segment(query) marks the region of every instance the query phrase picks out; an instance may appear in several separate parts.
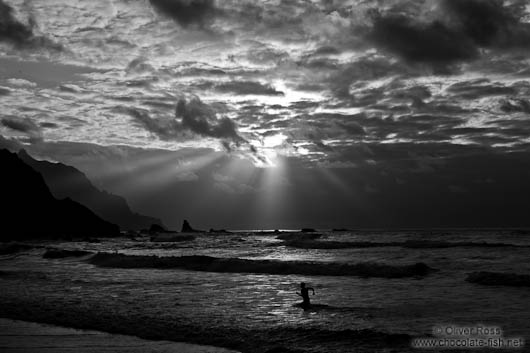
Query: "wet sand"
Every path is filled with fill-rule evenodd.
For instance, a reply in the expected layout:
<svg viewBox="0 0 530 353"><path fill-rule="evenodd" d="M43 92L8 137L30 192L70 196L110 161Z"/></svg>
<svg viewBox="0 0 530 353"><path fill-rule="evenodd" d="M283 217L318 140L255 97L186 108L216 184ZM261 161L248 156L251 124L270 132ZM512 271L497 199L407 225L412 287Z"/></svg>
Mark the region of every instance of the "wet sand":
<svg viewBox="0 0 530 353"><path fill-rule="evenodd" d="M131 336L112 334L90 330L79 330L30 322L6 319L0 318L0 350L4 353L23 353L28 352L53 353L57 352L64 353L116 353L120 352L135 353L167 353L171 352L188 353L238 353L234 351L216 347L174 342L166 341L150 341Z"/></svg>

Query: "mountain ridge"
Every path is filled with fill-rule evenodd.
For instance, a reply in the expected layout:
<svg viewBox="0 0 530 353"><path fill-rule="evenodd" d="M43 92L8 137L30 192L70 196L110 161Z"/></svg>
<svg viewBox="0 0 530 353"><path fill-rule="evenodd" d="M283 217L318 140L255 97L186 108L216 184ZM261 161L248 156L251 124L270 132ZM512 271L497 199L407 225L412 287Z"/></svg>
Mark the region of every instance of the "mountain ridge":
<svg viewBox="0 0 530 353"><path fill-rule="evenodd" d="M17 154L1 149L0 154L0 162L7 172L0 173L0 188L2 188L2 199L4 206L2 212L2 229L0 241L31 239L60 238L68 238L92 236L103 237L120 235L120 230L118 226L102 219L89 209L69 198L59 199L55 198L45 183L43 176L19 158Z"/></svg>
<svg viewBox="0 0 530 353"><path fill-rule="evenodd" d="M55 163L47 161L35 159L23 149L18 152L18 157L24 162L42 175L48 187L53 195L58 198L69 198L87 207L100 217L115 224L119 225L121 229L128 230L134 230L147 229L153 224L163 225L161 220L153 217L142 215L132 211L125 198L100 189L95 186L85 174L76 168L62 163Z"/></svg>

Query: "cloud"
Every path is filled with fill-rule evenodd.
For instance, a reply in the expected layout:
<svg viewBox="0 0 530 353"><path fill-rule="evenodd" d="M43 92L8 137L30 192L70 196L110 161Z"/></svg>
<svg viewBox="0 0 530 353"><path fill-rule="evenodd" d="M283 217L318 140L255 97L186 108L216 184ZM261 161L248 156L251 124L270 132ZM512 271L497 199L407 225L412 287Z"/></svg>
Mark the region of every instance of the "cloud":
<svg viewBox="0 0 530 353"><path fill-rule="evenodd" d="M1 125L15 131L23 133L27 136L28 142L32 143L37 142L42 140L42 136L41 129L31 120L27 118L21 118L7 117L0 120Z"/></svg>
<svg viewBox="0 0 530 353"><path fill-rule="evenodd" d="M172 18L184 27L194 24L203 25L215 14L216 10L213 0L150 0L150 3L161 12Z"/></svg>
<svg viewBox="0 0 530 353"><path fill-rule="evenodd" d="M215 189L222 192L230 194L240 194L251 193L257 191L255 188L247 184L243 183L236 184L234 185L230 185L224 182L214 182L213 187Z"/></svg>
<svg viewBox="0 0 530 353"><path fill-rule="evenodd" d="M212 176L213 180L217 181L218 182L228 182L233 181L234 178L230 176L225 175L218 173L213 173Z"/></svg>
<svg viewBox="0 0 530 353"><path fill-rule="evenodd" d="M440 67L462 61L467 61L478 58L481 54L480 48L492 48L500 50L504 50L517 48L530 49L530 24L522 21L525 11L523 2L510 3L499 0L438 0L438 11L433 11L428 18L420 13L411 12L397 6L386 12L372 11L373 26L367 37L373 43L377 46L401 57L411 63L425 63Z"/></svg>
<svg viewBox="0 0 530 353"><path fill-rule="evenodd" d="M481 79L477 80L464 81L456 83L448 87L447 90L449 92L465 99L477 99L482 97L491 96L503 96L516 94L518 92L515 88L496 83L490 83L490 81L486 79Z"/></svg>
<svg viewBox="0 0 530 353"><path fill-rule="evenodd" d="M236 193L236 190L228 184L224 183L215 182L213 185L214 189L227 193L234 194Z"/></svg>
<svg viewBox="0 0 530 353"><path fill-rule="evenodd" d="M352 62L345 64L335 73L330 76L328 82L331 90L337 98L347 99L351 99L350 88L352 85L361 86L371 82L385 77L396 76L415 76L418 74L402 63L377 55L372 55L368 54Z"/></svg>
<svg viewBox="0 0 530 353"><path fill-rule="evenodd" d="M230 149L230 142L237 144L246 143L245 139L239 135L236 124L230 118L222 116L220 118L213 107L203 102L197 96L189 99L181 98L177 103L174 117L170 117L152 118L148 110L133 108L118 108L117 111L126 113L139 123L147 130L155 134L165 140L182 140L187 139L194 135L215 138L223 140Z"/></svg>
<svg viewBox="0 0 530 353"><path fill-rule="evenodd" d="M34 35L33 30L34 20L31 16L29 19L29 23L25 24L19 21L15 16L14 10L10 5L6 4L4 0L0 0L0 41L8 42L18 47L46 47L57 50L61 49L61 46L44 37Z"/></svg>
<svg viewBox="0 0 530 353"><path fill-rule="evenodd" d="M196 181L199 179L198 175L190 171L182 171L177 173L176 178L178 181L187 182Z"/></svg>
<svg viewBox="0 0 530 353"><path fill-rule="evenodd" d="M361 125L354 121L348 121L350 122L339 123L341 122L337 123L337 125L344 129L348 134L353 135L364 135L366 132L364 128Z"/></svg>
<svg viewBox="0 0 530 353"><path fill-rule="evenodd" d="M21 144L17 140L5 138L4 136L0 135L0 149L6 149L12 152L17 152L21 149L23 148Z"/></svg>
<svg viewBox="0 0 530 353"><path fill-rule="evenodd" d="M255 95L278 96L283 96L284 93L275 89L275 88L270 85L262 84L258 82L250 81L232 81L228 82L219 83L214 85L210 83L204 84L203 83L203 87L213 86L211 87L218 91L223 92L234 93L238 95Z"/></svg>
<svg viewBox="0 0 530 353"><path fill-rule="evenodd" d="M1 21L25 25L27 42L40 35L58 39L68 48L59 55L28 56L28 52L0 38L9 55L0 61L6 72L0 91L4 117L26 117L35 122L47 139L172 149L204 147L222 149L260 165L265 165L271 152L322 164L327 157L334 166L344 146L354 143L372 145L398 142L417 143L474 143L482 132L490 137L479 142L494 149L500 148L496 140L523 147L527 127L520 124L528 112L530 86L516 85L515 81L526 82L530 68L522 39L526 38L530 15L527 0L471 0L291 1L201 1L179 0L121 1L95 0L82 6L68 0L56 0L50 3L0 0L13 9L0 14ZM260 141L279 134L285 135L290 147L272 150ZM24 135L0 124L6 136ZM366 8L379 8L379 15L368 19ZM31 80L37 84L15 81L10 78ZM451 77L437 73L453 73Z"/></svg>
<svg viewBox="0 0 530 353"><path fill-rule="evenodd" d="M506 99L501 101L500 109L505 112L508 113L522 112L525 113L530 114L530 102L529 100L521 99Z"/></svg>
<svg viewBox="0 0 530 353"><path fill-rule="evenodd" d="M51 129L55 129L59 127L59 125L55 123L49 122L43 122L38 125L42 128Z"/></svg>
<svg viewBox="0 0 530 353"><path fill-rule="evenodd" d="M29 44L33 39L33 33L31 27L20 22L15 18L13 8L7 4L2 0L0 0L0 40L7 41L17 45L22 45Z"/></svg>
<svg viewBox="0 0 530 353"><path fill-rule="evenodd" d="M175 139L179 137L182 137L180 124L173 119L157 119L151 118L148 111L131 108L124 108L125 112L127 113L147 130L155 134L161 138L166 140L169 139Z"/></svg>
<svg viewBox="0 0 530 353"><path fill-rule="evenodd" d="M198 98L192 98L188 100L183 98L178 101L175 113L176 118L180 119L180 123L182 127L202 136L231 140L236 143L240 143L245 141L238 133L236 124L229 117L218 117L212 107L204 103Z"/></svg>
<svg viewBox="0 0 530 353"><path fill-rule="evenodd" d="M13 86L22 87L35 87L38 85L34 82L32 82L28 80L19 78L9 78L11 79L7 79L6 82Z"/></svg>
<svg viewBox="0 0 530 353"><path fill-rule="evenodd" d="M402 15L382 16L375 16L372 31L369 37L375 44L382 48L398 55L410 62L422 62L436 65L452 63L457 61L468 60L476 57L479 53L469 38L437 21L430 23L422 23Z"/></svg>
<svg viewBox="0 0 530 353"><path fill-rule="evenodd" d="M523 2L519 1L511 5L500 0L444 0L442 4L446 11L451 16L451 20L456 23L458 30L465 34L475 42L478 46L485 47L497 47L510 48L515 47L530 48L530 24L521 22L521 17L524 12Z"/></svg>
<svg viewBox="0 0 530 353"><path fill-rule="evenodd" d="M2 118L0 122L3 126L7 127L13 130L25 133L34 133L39 131L39 127L32 121L29 119L7 118Z"/></svg>

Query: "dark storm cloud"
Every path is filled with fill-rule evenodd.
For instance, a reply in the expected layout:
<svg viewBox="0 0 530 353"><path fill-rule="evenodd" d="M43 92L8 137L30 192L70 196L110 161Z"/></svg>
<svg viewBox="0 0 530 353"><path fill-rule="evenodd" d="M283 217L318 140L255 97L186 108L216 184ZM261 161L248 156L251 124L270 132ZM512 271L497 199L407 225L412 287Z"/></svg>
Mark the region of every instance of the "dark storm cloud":
<svg viewBox="0 0 530 353"><path fill-rule="evenodd" d="M59 125L51 122L44 122L39 124L40 127L48 129L54 129L59 127Z"/></svg>
<svg viewBox="0 0 530 353"><path fill-rule="evenodd" d="M383 14L373 12L373 28L367 37L376 45L403 58L407 61L425 63L440 67L457 62L469 60L476 58L480 55L480 48L491 48L503 50L518 48L530 49L530 24L521 21L521 17L524 13L524 2L519 2L515 5L506 5L500 0L440 0L442 12L436 20L425 21L421 17L411 13L404 14L401 10Z"/></svg>
<svg viewBox="0 0 530 353"><path fill-rule="evenodd" d="M309 58L299 62L298 65L311 69L322 70L335 70L339 68L339 61L335 59L323 58L317 57L319 58Z"/></svg>
<svg viewBox="0 0 530 353"><path fill-rule="evenodd" d="M252 62L260 64L272 64L279 65L280 63L288 61L290 55L286 51L279 49L261 45L261 46L254 48L250 49L246 54L246 58Z"/></svg>
<svg viewBox="0 0 530 353"><path fill-rule="evenodd" d="M155 134L164 140L181 139L189 138L191 133L205 137L209 137L231 141L237 144L247 141L238 134L236 125L229 117L219 117L215 109L211 106L203 102L198 98L187 99L183 98L178 101L176 106L174 118L152 118L148 110L143 110L132 108L118 108L118 111L125 112L138 122L147 130Z"/></svg>
<svg viewBox="0 0 530 353"><path fill-rule="evenodd" d="M124 111L130 115L134 119L147 130L153 133L162 139L166 140L182 138L184 135L183 130L179 122L174 119L157 119L151 118L148 111L130 108L125 108Z"/></svg>
<svg viewBox="0 0 530 353"><path fill-rule="evenodd" d="M13 8L7 4L2 0L0 0L0 40L12 42L14 44L18 45L22 45L27 44L33 40L33 33L31 27L20 22L15 18Z"/></svg>
<svg viewBox="0 0 530 353"><path fill-rule="evenodd" d="M493 129L494 129L497 134L501 134L512 137L520 146L524 146L527 143L523 141L530 135L530 121L524 118L522 119L508 119L492 120L485 123Z"/></svg>
<svg viewBox="0 0 530 353"><path fill-rule="evenodd" d="M280 115L258 115L253 118L253 124L259 124L259 130L266 130L259 134L264 137L277 134L281 131L288 136L286 149L296 149L294 142L310 143L312 145L306 145L307 149L322 151L332 151L335 144L342 144L344 140L360 140L366 136L366 130L362 124L366 118L365 114L352 115L329 113L315 113L313 114L302 114L285 118Z"/></svg>
<svg viewBox="0 0 530 353"><path fill-rule="evenodd" d="M19 137L19 140L24 141L29 143L42 142L42 135L41 128L35 124L32 120L25 118L15 118L7 117L1 119L0 122L1 125L10 129L24 134L24 137Z"/></svg>
<svg viewBox="0 0 530 353"><path fill-rule="evenodd" d="M51 49L57 50L61 49L60 46L46 38L34 35L33 28L34 20L30 17L28 25L19 21L15 16L13 8L2 0L0 0L0 41L8 42L20 47L30 46L39 47L47 47Z"/></svg>
<svg viewBox="0 0 530 353"><path fill-rule="evenodd" d="M367 81L376 80L384 77L393 76L412 76L417 75L412 69L401 63L393 61L389 59L378 56L367 55L354 62L346 64L339 68L335 74L331 75L328 81L329 86L334 95L338 98L348 100L352 98L350 91L350 85L359 86L367 83Z"/></svg>
<svg viewBox="0 0 530 353"><path fill-rule="evenodd" d="M358 123L354 121L350 121L352 122L337 123L337 125L343 129L350 135L364 135L366 132L364 128Z"/></svg>
<svg viewBox="0 0 530 353"><path fill-rule="evenodd" d="M422 23L402 15L381 16L377 15L374 19L373 27L370 38L375 44L402 57L406 60L412 62L424 62L434 64L445 64L463 60L471 59L477 56L477 49L469 38L439 22L427 23Z"/></svg>
<svg viewBox="0 0 530 353"><path fill-rule="evenodd" d="M486 79L478 79L480 80L475 80L459 82L454 84L447 88L447 91L457 96L467 99L475 99L488 96L499 96L512 95L517 93L517 89L497 83L492 83Z"/></svg>
<svg viewBox="0 0 530 353"><path fill-rule="evenodd" d="M430 113L409 113L398 115L383 116L379 113L373 112L369 114L361 113L352 115L324 113L296 116L290 119L290 136L296 140L308 140L312 142L319 140L334 140L333 146L351 143L343 140L369 141L371 142L396 139L406 139L419 142L451 141L454 136L467 134L471 136L481 132L485 133L490 131L474 129L460 131L456 128L466 121L463 117ZM274 127L274 124L261 124L260 128Z"/></svg>
<svg viewBox="0 0 530 353"><path fill-rule="evenodd" d="M503 111L507 113L512 113L521 112L525 113L530 114L530 102L529 100L521 99L506 99L502 101L501 100L500 109Z"/></svg>
<svg viewBox="0 0 530 353"><path fill-rule="evenodd" d="M270 85L262 84L260 82L250 81L232 81L220 83L206 82L198 84L197 86L204 89L213 89L217 91L222 92L233 93L239 95L256 95L279 96L284 95L284 93L275 89L275 88Z"/></svg>
<svg viewBox="0 0 530 353"><path fill-rule="evenodd" d="M431 97L432 95L428 87L422 86L412 86L394 90L390 92L391 96L396 99L408 99L414 102L418 102Z"/></svg>
<svg viewBox="0 0 530 353"><path fill-rule="evenodd" d="M327 135L320 138L333 138L339 137L363 136L366 132L363 125L367 123L367 118L365 114L348 115L331 113L317 113L310 116L311 120L310 125L319 129L317 130L327 132Z"/></svg>
<svg viewBox="0 0 530 353"><path fill-rule="evenodd" d="M340 50L337 49L337 48L330 46L324 46L320 47L311 54L314 55L335 55L340 54Z"/></svg>
<svg viewBox="0 0 530 353"><path fill-rule="evenodd" d="M39 128L34 122L29 119L7 118L1 118L0 123L4 126L16 131L31 134L39 132Z"/></svg>
<svg viewBox="0 0 530 353"><path fill-rule="evenodd" d="M225 139L229 139L235 142L241 142L245 140L238 134L236 125L232 120L227 117L218 118L216 112L208 105L204 103L198 98L193 98L188 100L184 99L179 99L175 112L176 119L181 119L181 125L185 128L201 136L211 137Z"/></svg>
<svg viewBox="0 0 530 353"><path fill-rule="evenodd" d="M204 25L216 12L213 0L150 0L150 2L156 9L172 18L184 27L194 24Z"/></svg>
<svg viewBox="0 0 530 353"><path fill-rule="evenodd" d="M502 0L444 0L442 4L451 16L453 21L457 24L459 30L475 41L478 46L485 47L495 47L514 48L512 47L530 48L530 24L521 22L521 17L524 12L525 1L520 1L514 5L509 5L505 6Z"/></svg>

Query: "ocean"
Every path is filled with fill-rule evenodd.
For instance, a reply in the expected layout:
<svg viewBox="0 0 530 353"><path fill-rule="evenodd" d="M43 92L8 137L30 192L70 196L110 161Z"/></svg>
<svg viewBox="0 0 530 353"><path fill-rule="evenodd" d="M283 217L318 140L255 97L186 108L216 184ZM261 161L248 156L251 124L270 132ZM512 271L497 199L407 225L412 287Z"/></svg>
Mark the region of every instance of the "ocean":
<svg viewBox="0 0 530 353"><path fill-rule="evenodd" d="M73 241L36 242L3 253L0 257L0 317L132 335L149 339L160 339L205 344L248 352L420 352L425 349L412 347L412 339L437 336L434 330L443 327L500 327L503 337L528 338L530 331L530 289L524 278L513 274L530 274L530 236L524 231L498 230L368 231L311 232L307 233L237 232L227 234L196 234L176 242L151 242L148 237L101 239L97 242ZM310 296L312 307L304 311L299 305L300 281L315 289L315 295ZM78 253L64 252L56 249L87 251Z"/></svg>

